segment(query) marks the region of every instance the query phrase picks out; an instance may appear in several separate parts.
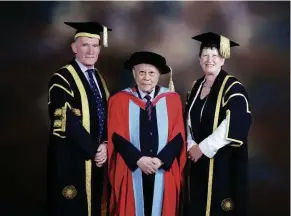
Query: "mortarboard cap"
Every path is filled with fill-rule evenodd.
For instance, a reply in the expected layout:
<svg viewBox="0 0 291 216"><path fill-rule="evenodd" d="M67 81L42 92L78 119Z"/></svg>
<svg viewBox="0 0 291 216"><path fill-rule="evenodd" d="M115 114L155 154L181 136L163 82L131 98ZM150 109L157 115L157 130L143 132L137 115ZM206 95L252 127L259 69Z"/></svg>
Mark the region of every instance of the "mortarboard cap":
<svg viewBox="0 0 291 216"><path fill-rule="evenodd" d="M156 53L145 51L139 51L141 52L136 52L131 55L129 60L126 60L124 64L125 68L129 70L133 70L132 69L135 65L142 64L150 64L154 66L158 69L161 74L165 74L170 73L170 78L169 89L172 91L174 91L174 86L172 78L172 69L166 63L166 59L162 56Z"/></svg>
<svg viewBox="0 0 291 216"><path fill-rule="evenodd" d="M98 24L100 23L94 22L64 22L64 23L73 28L76 29L76 32L74 37L75 39L81 36L90 37L100 39L100 33L103 32L103 44L106 48L108 45L108 31L112 31L112 29L109 29L105 26Z"/></svg>
<svg viewBox="0 0 291 216"><path fill-rule="evenodd" d="M232 41L228 38L224 36L216 34L211 32L206 32L208 33L205 33L192 37L192 39L202 42L201 46L205 45L206 44L216 44L219 49L220 55L224 58L230 58L230 47L237 46L239 46L240 45Z"/></svg>

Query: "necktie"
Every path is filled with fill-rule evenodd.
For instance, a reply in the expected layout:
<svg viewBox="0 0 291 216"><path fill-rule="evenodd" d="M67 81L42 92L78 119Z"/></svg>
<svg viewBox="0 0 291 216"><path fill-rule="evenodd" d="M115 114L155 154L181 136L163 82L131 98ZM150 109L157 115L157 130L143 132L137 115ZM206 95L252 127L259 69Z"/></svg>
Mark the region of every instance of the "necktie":
<svg viewBox="0 0 291 216"><path fill-rule="evenodd" d="M103 132L105 120L105 111L101 97L98 89L93 77L93 75L95 71L94 69L90 69L86 71L88 74L89 79L89 83L95 99L97 107L98 125L99 132L98 136L98 140L100 143Z"/></svg>
<svg viewBox="0 0 291 216"><path fill-rule="evenodd" d="M148 120L151 120L152 107L151 96L147 94L144 98L147 100L146 105L146 110L148 114Z"/></svg>

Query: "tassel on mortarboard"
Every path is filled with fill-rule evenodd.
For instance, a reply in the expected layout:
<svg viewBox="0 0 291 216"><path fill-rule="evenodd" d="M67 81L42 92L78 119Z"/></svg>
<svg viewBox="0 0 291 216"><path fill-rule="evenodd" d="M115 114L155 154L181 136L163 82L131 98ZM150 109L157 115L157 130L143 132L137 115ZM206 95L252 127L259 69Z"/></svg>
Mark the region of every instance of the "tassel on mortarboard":
<svg viewBox="0 0 291 216"><path fill-rule="evenodd" d="M208 33L203 33L192 37L192 39L202 42L201 47L207 47L212 44L213 46L213 44L217 45L218 48L219 46L219 52L222 57L226 59L230 58L230 48L235 46L239 46L239 44L235 42L224 36L211 32L206 32Z"/></svg>
<svg viewBox="0 0 291 216"><path fill-rule="evenodd" d="M175 90L174 83L172 77L172 69L169 65L170 71L170 77L169 86L169 90L174 92Z"/></svg>
<svg viewBox="0 0 291 216"><path fill-rule="evenodd" d="M104 47L108 47L108 30L106 26L103 26L103 45Z"/></svg>
<svg viewBox="0 0 291 216"><path fill-rule="evenodd" d="M76 39L79 37L87 37L100 39L101 37L101 32L103 32L103 45L104 47L108 47L108 32L113 30L104 25L102 25L96 22L65 22L65 24L66 24L75 29L76 29L76 33L75 34L74 39Z"/></svg>
<svg viewBox="0 0 291 216"><path fill-rule="evenodd" d="M226 59L230 58L230 40L227 38L223 36L220 36L220 50L219 50L222 57Z"/></svg>

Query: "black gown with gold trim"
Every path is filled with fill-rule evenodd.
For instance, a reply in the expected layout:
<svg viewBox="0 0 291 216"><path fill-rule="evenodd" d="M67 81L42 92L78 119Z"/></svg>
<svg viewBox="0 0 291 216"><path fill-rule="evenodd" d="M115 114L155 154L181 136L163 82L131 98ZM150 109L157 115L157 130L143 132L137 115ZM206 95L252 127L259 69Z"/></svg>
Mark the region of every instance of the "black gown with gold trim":
<svg viewBox="0 0 291 216"><path fill-rule="evenodd" d="M101 216L101 198L106 192L102 189L107 187L103 184L106 170L104 167L98 168L95 164L94 159L98 146L98 127L97 106L89 84L85 76L75 61L73 59L70 63L53 74L49 83L49 92L48 99L49 115L51 120L50 135L50 140L48 148L47 205L47 212L49 216ZM96 71L95 76L101 92L103 104L107 114L107 100L109 96L105 81L100 74ZM100 142L107 141L107 125L105 124L102 136ZM106 211L106 203L103 203L102 209Z"/></svg>
<svg viewBox="0 0 291 216"><path fill-rule="evenodd" d="M212 88L207 98L203 109L203 113L200 120L200 115L203 101L199 100L199 88L205 77L200 78L196 81L188 95L186 106L187 115L190 119L191 125L191 134L197 144L201 142L210 135L219 125L226 118L228 122L226 139L231 141L229 144L219 149L213 158L211 159L204 155L195 163L188 161L189 167L188 179L187 183L188 193L186 196L188 200L185 204L185 216L224 216L228 215L233 216L247 216L248 172L248 152L247 141L248 133L251 123L251 115L248 95L243 86L236 78L221 70L213 84ZM192 106L195 97L197 98Z"/></svg>

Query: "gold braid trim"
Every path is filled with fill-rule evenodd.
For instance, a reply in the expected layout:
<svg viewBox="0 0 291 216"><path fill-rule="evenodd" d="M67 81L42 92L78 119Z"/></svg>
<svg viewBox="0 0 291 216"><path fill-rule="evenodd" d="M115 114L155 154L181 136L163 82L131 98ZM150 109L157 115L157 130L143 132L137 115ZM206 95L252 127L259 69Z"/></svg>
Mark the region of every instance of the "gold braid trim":
<svg viewBox="0 0 291 216"><path fill-rule="evenodd" d="M84 86L78 75L76 71L71 64L64 67L70 72L74 79L81 96L82 111L83 111L82 119L82 123L83 127L87 130L88 133L90 133L90 117L88 99ZM88 207L87 205L88 211L88 216L91 216L91 208L92 202L91 197L92 199L91 192L91 182L92 174L91 172L92 164L91 160L86 160L85 163L85 179L86 191L87 199Z"/></svg>
<svg viewBox="0 0 291 216"><path fill-rule="evenodd" d="M209 164L209 169L208 186L207 199L206 212L206 216L210 216L211 206L212 191L213 181L214 162L214 158L211 158ZM221 104L223 91L225 87L227 81L231 76L232 75L227 75L224 79L224 80L220 89L216 105L215 114L214 119L213 130L214 132L218 125L218 121Z"/></svg>

